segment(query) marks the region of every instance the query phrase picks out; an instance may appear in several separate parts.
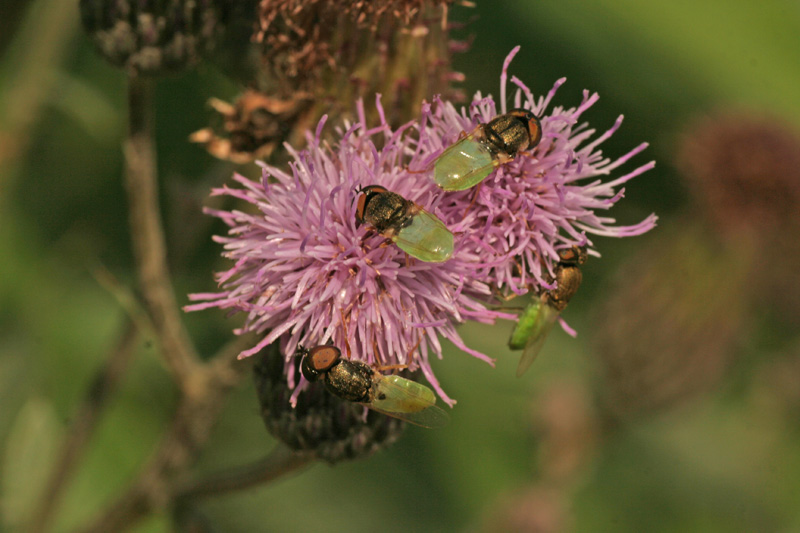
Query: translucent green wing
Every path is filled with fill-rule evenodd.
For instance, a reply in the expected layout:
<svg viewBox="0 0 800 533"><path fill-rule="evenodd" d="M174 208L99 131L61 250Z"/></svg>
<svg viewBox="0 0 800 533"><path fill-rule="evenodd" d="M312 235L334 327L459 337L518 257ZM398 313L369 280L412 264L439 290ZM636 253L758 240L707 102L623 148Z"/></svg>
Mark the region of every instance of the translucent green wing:
<svg viewBox="0 0 800 533"><path fill-rule="evenodd" d="M382 377L376 385L376 397L374 401L364 405L381 413L427 428L439 428L445 426L449 419L449 415L442 409L436 406L436 397L431 389L416 382L394 375Z"/></svg>
<svg viewBox="0 0 800 533"><path fill-rule="evenodd" d="M448 147L436 160L434 164L434 182L444 190L451 191L466 190L478 184L490 174L496 164L491 152L486 144L476 139L471 135Z"/></svg>
<svg viewBox="0 0 800 533"><path fill-rule="evenodd" d="M529 334L521 357L516 372L516 377L521 377L533 363L537 357L548 335L557 321L560 314L556 309L544 303L540 303L535 323L531 324Z"/></svg>
<svg viewBox="0 0 800 533"><path fill-rule="evenodd" d="M410 225L403 228L392 237L397 246L412 256L426 262L443 262L451 257L454 249L454 236L438 218L425 210L421 210L414 216Z"/></svg>

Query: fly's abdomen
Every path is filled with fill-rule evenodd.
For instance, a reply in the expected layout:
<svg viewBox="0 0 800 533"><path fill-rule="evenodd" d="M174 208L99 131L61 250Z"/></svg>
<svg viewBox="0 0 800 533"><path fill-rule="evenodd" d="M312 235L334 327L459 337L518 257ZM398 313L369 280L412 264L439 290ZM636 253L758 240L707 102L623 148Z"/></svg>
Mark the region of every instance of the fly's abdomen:
<svg viewBox="0 0 800 533"><path fill-rule="evenodd" d="M385 411L400 413L412 413L424 410L436 404L436 399L432 390L425 386L399 376L392 375L384 377L377 385L376 398L371 405Z"/></svg>
<svg viewBox="0 0 800 533"><path fill-rule="evenodd" d="M493 159L491 151L486 144L468 136L446 150L435 163L434 170L434 180L437 185L445 190L455 191L468 189L479 183L489 175L493 169Z"/></svg>
<svg viewBox="0 0 800 533"><path fill-rule="evenodd" d="M533 296L530 303L521 313L509 339L508 345L511 350L519 350L523 349L531 336L536 334L536 330L540 328L542 319L541 314L541 308L542 304L539 296Z"/></svg>
<svg viewBox="0 0 800 533"><path fill-rule="evenodd" d="M411 224L399 230L393 239L397 246L412 256L426 262L443 262L451 257L454 249L454 236L438 218L423 209L413 217Z"/></svg>

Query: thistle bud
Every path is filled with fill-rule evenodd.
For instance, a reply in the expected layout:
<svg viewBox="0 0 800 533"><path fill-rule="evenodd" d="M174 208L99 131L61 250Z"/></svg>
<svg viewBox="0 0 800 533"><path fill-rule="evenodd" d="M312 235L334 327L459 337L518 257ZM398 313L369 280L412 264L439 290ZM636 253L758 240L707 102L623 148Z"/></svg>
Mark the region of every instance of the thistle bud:
<svg viewBox="0 0 800 533"><path fill-rule="evenodd" d="M795 221L800 200L800 136L780 121L745 113L730 113L700 120L682 136L678 151L678 162L689 183L689 189L700 209L720 231L736 235L744 226L770 231Z"/></svg>
<svg viewBox="0 0 800 533"><path fill-rule="evenodd" d="M264 350L254 368L254 377L263 419L269 432L294 450L313 451L317 457L333 464L342 460L363 458L391 445L403 432L406 423L368 409L359 404L340 399L326 391L322 382L312 383L297 395L295 408L291 403L292 388L288 386L284 368L284 359L277 350ZM299 381L300 373L297 365L294 366L295 380Z"/></svg>
<svg viewBox="0 0 800 533"><path fill-rule="evenodd" d="M212 48L217 38L221 34L230 10L230 0L206 0L201 2L189 0L171 0L159 2L146 2L131 0L80 0L80 12L84 28L101 54L113 64L139 74L156 75L165 72L176 71L196 63L202 54Z"/></svg>
<svg viewBox="0 0 800 533"><path fill-rule="evenodd" d="M620 268L618 280L605 303L598 310L598 324L591 345L596 346L602 368L603 380L600 393L602 406L611 419L627 419L672 407L711 390L718 384L733 361L736 349L746 329L748 277L751 264L742 252L716 242L694 225L684 224L680 231L654 242Z"/></svg>
<svg viewBox="0 0 800 533"><path fill-rule="evenodd" d="M745 241L757 250L752 276L758 287L752 296L755 303L772 311L773 316L795 328L800 322L800 285L791 282L800 268L800 223L797 214L800 209L800 133L781 120L744 112L728 113L700 120L684 134L678 150L678 160L689 184L689 189L701 212L721 236L728 238L734 246L741 247Z"/></svg>

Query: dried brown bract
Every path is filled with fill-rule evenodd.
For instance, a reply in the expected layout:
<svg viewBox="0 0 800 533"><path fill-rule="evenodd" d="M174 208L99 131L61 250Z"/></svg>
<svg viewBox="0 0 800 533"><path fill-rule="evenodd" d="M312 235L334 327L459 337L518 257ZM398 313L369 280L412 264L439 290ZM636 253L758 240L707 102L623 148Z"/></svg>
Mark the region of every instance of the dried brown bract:
<svg viewBox="0 0 800 533"><path fill-rule="evenodd" d="M210 127L195 132L189 137L192 142L204 144L209 153L218 158L241 164L250 162L255 159L268 158L276 147L287 139L290 129L288 125L297 123L303 112L309 105L309 95L297 94L291 100L279 100L253 90L246 90L233 105L213 97L209 103L221 120L221 125L217 128L219 133Z"/></svg>

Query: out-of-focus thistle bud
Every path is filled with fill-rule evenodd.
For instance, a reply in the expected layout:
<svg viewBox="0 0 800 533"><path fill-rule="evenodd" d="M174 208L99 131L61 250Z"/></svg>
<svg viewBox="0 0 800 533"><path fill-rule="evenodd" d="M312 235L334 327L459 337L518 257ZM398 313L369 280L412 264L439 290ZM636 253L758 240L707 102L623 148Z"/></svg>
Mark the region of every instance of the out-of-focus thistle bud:
<svg viewBox="0 0 800 533"><path fill-rule="evenodd" d="M542 483L533 484L514 494L504 496L502 506L492 512L485 521L481 530L488 533L522 532L545 533L557 533L573 530L574 520L570 510L571 506L568 494L561 490Z"/></svg>
<svg viewBox="0 0 800 533"><path fill-rule="evenodd" d="M111 63L138 74L153 75L176 71L196 63L202 54L212 48L225 26L233 0L173 0L151 1L127 0L80 0L80 9L83 26L102 55Z"/></svg>
<svg viewBox="0 0 800 533"><path fill-rule="evenodd" d="M770 360L758 368L754 381L754 386L751 393L753 401L757 404L759 412L777 415L776 419L793 429L800 428L800 342L796 342L788 348L777 354L771 354Z"/></svg>
<svg viewBox="0 0 800 533"><path fill-rule="evenodd" d="M590 395L584 386L576 382L564 381L550 385L537 399L534 416L534 427L540 442L539 446L538 469L540 479L554 486L569 487L583 474L594 453L598 437L596 418Z"/></svg>
<svg viewBox="0 0 800 533"><path fill-rule="evenodd" d="M352 104L360 98L371 101L376 93L381 93L386 122L395 127L417 116L420 103L439 94L452 101L462 95L451 86L464 77L450 68L451 53L465 49L464 44L452 41L449 36L451 25L447 21L448 6L454 0L380 0L355 2L338 0L262 0L259 6L257 27L254 38L259 49L261 64L255 79L249 81L250 88L231 104L215 100L210 103L222 119L222 127L212 126L194 133L191 140L204 144L213 156L241 163L268 156L285 141L298 148L305 142L304 132L325 114L333 124L351 116ZM379 122L373 110L368 110L367 122ZM280 126L264 127L268 123L279 123Z"/></svg>
<svg viewBox="0 0 800 533"><path fill-rule="evenodd" d="M570 531L574 522L569 503L593 458L598 438L597 420L589 393L584 385L570 379L549 385L532 403L533 417L533 429L537 443L536 472L535 480L513 493L498 498L498 503L488 515L482 531L531 531L540 533Z"/></svg>
<svg viewBox="0 0 800 533"><path fill-rule="evenodd" d="M265 349L254 367L255 382L264 421L269 432L294 450L314 452L317 457L333 464L342 460L364 458L392 444L403 433L405 422L367 409L362 405L340 399L326 391L322 382L312 383L298 395L296 407L292 407L290 400L292 389L288 386L284 372L284 361L282 355L275 349ZM300 380L299 369L294 379Z"/></svg>
<svg viewBox="0 0 800 533"><path fill-rule="evenodd" d="M800 267L800 142L800 134L782 121L752 113L739 112L723 114L700 120L683 135L678 152L678 161L689 182L689 190L700 210L711 222L719 234L740 246L745 239L757 250L752 276L758 286L753 296L762 307L772 309L773 315L790 324L800 324L800 284L793 282Z"/></svg>
<svg viewBox="0 0 800 533"><path fill-rule="evenodd" d="M697 223L686 222L630 259L620 268L617 281L609 292L610 296L599 308L592 343L598 354L604 379L600 391L601 406L610 419L625 419L674 406L714 387L730 366L746 326L749 307L747 301L752 254L729 244L721 244L701 229Z"/></svg>
<svg viewBox="0 0 800 533"><path fill-rule="evenodd" d="M786 224L797 220L798 207L800 203L800 137L786 125L776 120L742 112L709 117L700 120L682 136L678 151L678 163L689 183L689 191L702 211L721 232L737 234L744 225L762 231L782 231Z"/></svg>

